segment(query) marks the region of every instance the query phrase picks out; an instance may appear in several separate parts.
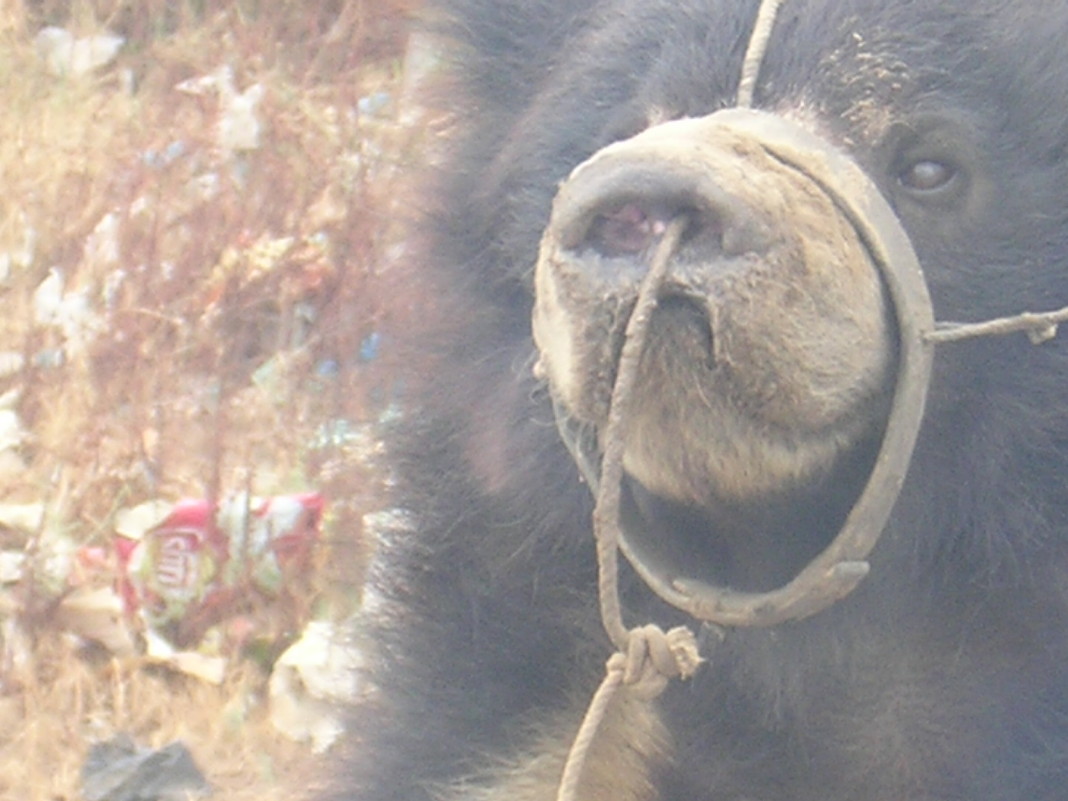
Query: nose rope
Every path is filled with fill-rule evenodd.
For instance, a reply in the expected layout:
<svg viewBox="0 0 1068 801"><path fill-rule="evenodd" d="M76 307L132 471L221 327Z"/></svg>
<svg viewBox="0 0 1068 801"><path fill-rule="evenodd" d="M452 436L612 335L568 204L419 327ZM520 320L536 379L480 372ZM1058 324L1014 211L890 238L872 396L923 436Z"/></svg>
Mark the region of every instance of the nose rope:
<svg viewBox="0 0 1068 801"><path fill-rule="evenodd" d="M617 588L620 502L623 479L623 456L626 444L624 426L629 417L634 397L633 387L636 383L640 358L646 341L650 319L658 300L658 293L687 222L685 215L678 215L669 223L656 248L649 269L641 281L635 305L628 319L617 367L604 434L604 451L593 521L598 553L600 603L604 626L614 644L621 650L626 650L629 633L623 623Z"/></svg>
<svg viewBox="0 0 1068 801"><path fill-rule="evenodd" d="M651 624L628 630L623 620L618 588L619 522L624 453L626 441L624 429L633 400L640 360L647 337L650 319L657 303L659 291L687 224L686 215L678 215L668 224L654 252L649 269L640 284L635 305L628 319L612 392L604 437L604 450L593 518L599 576L598 589L602 622L617 651L608 660L604 679L592 699L570 749L558 787L557 801L575 801L590 748L618 690L626 686L638 699L650 700L658 696L672 678L690 678L702 661L694 633L687 626L678 626L666 632Z"/></svg>
<svg viewBox="0 0 1068 801"><path fill-rule="evenodd" d="M740 108L751 108L753 103L755 88L773 28L780 8L785 0L763 0L759 8L743 62L736 100L736 106Z"/></svg>

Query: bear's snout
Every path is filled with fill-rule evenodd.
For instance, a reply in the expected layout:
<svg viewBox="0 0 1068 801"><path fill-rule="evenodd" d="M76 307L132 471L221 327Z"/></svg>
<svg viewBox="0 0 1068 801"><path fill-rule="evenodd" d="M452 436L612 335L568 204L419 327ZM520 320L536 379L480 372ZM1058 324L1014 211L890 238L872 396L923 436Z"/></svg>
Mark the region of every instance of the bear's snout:
<svg viewBox="0 0 1068 801"><path fill-rule="evenodd" d="M687 220L660 291L641 361L634 417L629 423L625 464L630 475L656 495L703 506L769 497L826 477L842 455L878 434L885 417L896 358L894 325L881 278L862 237L826 189L808 175L777 158L751 130L738 130L723 113L665 123L603 149L574 170L559 190L543 240L535 280L533 332L552 391L574 419L600 427L605 423L625 327L654 249L672 218Z"/></svg>

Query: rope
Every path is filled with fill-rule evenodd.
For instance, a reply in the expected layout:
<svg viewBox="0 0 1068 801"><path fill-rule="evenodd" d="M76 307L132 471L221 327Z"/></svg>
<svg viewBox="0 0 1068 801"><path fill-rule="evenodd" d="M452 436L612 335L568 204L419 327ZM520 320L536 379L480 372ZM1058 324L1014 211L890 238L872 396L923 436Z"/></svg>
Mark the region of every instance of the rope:
<svg viewBox="0 0 1068 801"><path fill-rule="evenodd" d="M623 476L623 455L626 444L624 425L629 418L641 354L647 338L650 319L658 300L659 289L667 272L668 263L676 248L687 222L686 217L678 216L669 223L654 253L650 268L641 282L636 302L626 326L604 434L604 449L598 495L593 516L594 532L597 544L599 572L599 593L603 623L610 638L619 650L626 649L629 634L623 622L618 594L619 509Z"/></svg>
<svg viewBox="0 0 1068 801"><path fill-rule="evenodd" d="M926 334L927 341L935 344L955 342L983 336L998 336L1021 332L1026 333L1033 344L1040 344L1056 336L1059 324L1068 322L1068 306L1050 312L1024 312L1015 316L989 319L978 323L938 323L935 331Z"/></svg>
<svg viewBox="0 0 1068 801"><path fill-rule="evenodd" d="M619 517L623 475L623 456L626 444L624 426L632 405L641 354L646 342L651 315L658 301L658 292L688 221L682 214L668 224L655 250L650 268L641 282L634 308L626 326L604 434L605 443L596 504L593 517L599 573L598 589L601 615L606 632L618 650L608 659L605 675L588 708L566 760L556 801L575 801L590 748L619 688L626 686L640 699L651 700L663 691L672 677L688 678L693 675L701 661L695 635L684 625L665 632L653 624L628 631L623 621L618 586ZM762 0L743 64L737 99L738 107L751 107L755 85L779 7L784 0Z"/></svg>
<svg viewBox="0 0 1068 801"><path fill-rule="evenodd" d="M738 90L736 104L738 108L752 108L756 83L778 12L784 0L762 0L744 58Z"/></svg>
<svg viewBox="0 0 1068 801"><path fill-rule="evenodd" d="M665 632L654 624L628 630L623 621L618 589L619 516L623 471L623 458L626 442L624 427L631 409L641 356L648 334L650 320L671 258L675 252L687 223L686 217L679 215L668 224L655 250L650 268L641 282L634 308L627 322L604 434L605 442L598 493L593 517L598 559L600 609L605 630L618 650L608 659L605 677L592 699L569 753L558 789L557 801L575 801L590 747L618 690L627 686L639 699L651 700L663 692L672 677L688 678L693 675L701 661L695 635L690 629L680 626Z"/></svg>

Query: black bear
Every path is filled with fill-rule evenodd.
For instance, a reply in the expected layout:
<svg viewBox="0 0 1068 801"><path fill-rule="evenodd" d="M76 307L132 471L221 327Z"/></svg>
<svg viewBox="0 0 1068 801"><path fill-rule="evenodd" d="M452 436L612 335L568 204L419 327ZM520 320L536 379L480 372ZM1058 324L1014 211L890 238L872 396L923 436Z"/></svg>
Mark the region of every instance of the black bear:
<svg viewBox="0 0 1068 801"><path fill-rule="evenodd" d="M438 204L416 274L434 312L420 362L425 371L391 447L412 530L385 536L373 563L360 633L370 691L353 716L353 754L343 795L361 801L547 801L556 797L575 735L617 644L605 632L599 607L593 488L613 436L621 442L622 598L626 625L688 626L703 660L688 679L671 679L657 698L623 687L611 700L569 791L577 801L1056 801L1068 800L1068 343L1051 330L918 346L932 359L925 411L893 505L873 524L881 535L842 593L801 613L734 621L691 599L700 587L751 600L772 597L831 550L884 462L882 454L914 435L892 428L918 313L896 295L891 261L917 257L937 321L979 321L1068 305L1068 6L1048 0L787 0L780 5L744 0L441 0L427 12L445 42L455 126L433 180ZM624 422L609 424L627 345L639 350ZM637 303L653 299L642 335L626 333ZM880 259L881 238L901 235L909 253ZM657 286L644 288L655 263L665 270ZM865 228L870 214L892 218Z"/></svg>

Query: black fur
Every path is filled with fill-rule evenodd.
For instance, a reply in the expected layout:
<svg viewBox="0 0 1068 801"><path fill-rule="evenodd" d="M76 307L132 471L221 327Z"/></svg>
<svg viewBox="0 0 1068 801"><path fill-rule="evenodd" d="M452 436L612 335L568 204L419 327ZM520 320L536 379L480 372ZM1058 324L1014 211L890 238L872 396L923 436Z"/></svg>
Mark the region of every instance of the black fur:
<svg viewBox="0 0 1068 801"><path fill-rule="evenodd" d="M610 652L597 616L589 492L557 438L546 390L531 376L531 274L555 189L573 167L607 143L643 129L653 108L665 118L704 115L733 104L741 59L756 12L755 0L445 0L434 14L450 36L459 82L452 99L461 125L438 189L444 213L433 231L425 280L436 294L443 323L426 341L435 365L395 444L403 504L412 510L415 530L383 542L373 567L364 624L372 697L357 711L347 797L367 801L483 798L504 801L492 788L534 749L532 732L555 728L565 747L578 719ZM1068 786L1068 333L1038 347L1018 335L938 348L929 409L904 491L872 560L872 574L852 597L811 619L766 630L731 630L692 682L675 682L657 704L674 741L668 758L651 759L652 801L1065 801ZM756 107L799 115L856 158L895 206L923 264L939 320L970 320L1068 305L1068 7L1056 1L790 0L778 19L756 94ZM905 191L897 179L910 146L956 162L966 183L961 194L924 200ZM673 624L679 619L628 578L629 619ZM922 139L932 118L951 123L949 143ZM554 786L520 797L553 799Z"/></svg>

